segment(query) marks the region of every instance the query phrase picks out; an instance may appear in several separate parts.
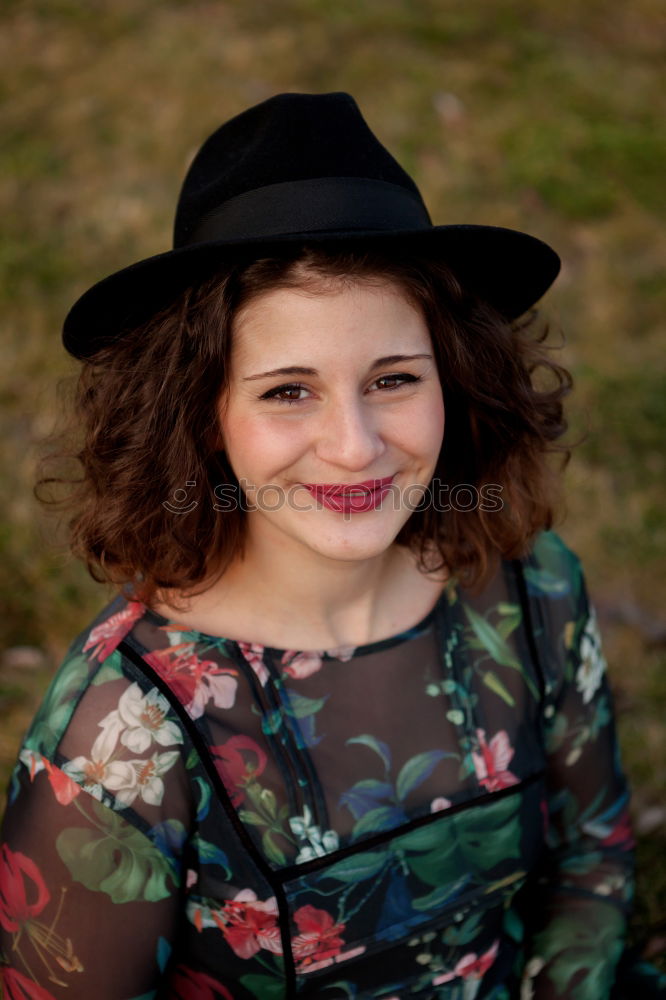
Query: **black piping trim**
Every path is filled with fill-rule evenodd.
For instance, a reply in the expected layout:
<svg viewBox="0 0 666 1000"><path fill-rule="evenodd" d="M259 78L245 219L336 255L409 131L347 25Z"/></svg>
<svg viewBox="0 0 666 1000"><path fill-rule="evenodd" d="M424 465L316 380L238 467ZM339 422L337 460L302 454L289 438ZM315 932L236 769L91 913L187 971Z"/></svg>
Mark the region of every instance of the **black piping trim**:
<svg viewBox="0 0 666 1000"><path fill-rule="evenodd" d="M296 971L291 947L289 910L286 897L281 882L257 849L237 815L222 781L213 763L206 745L196 725L187 712L185 708L174 696L169 686L135 647L130 637L126 637L116 648L148 677L167 699L171 707L180 719L191 741L197 752L220 801L237 835L255 864L274 892L278 905L287 997L296 997Z"/></svg>
<svg viewBox="0 0 666 1000"><path fill-rule="evenodd" d="M488 804L502 798L517 794L522 790L532 785L546 773L543 769L532 774L519 783L504 788L496 792L488 792L452 806L447 809L419 817L400 826L397 830L383 831L353 844L302 864L285 867L273 873L282 883L331 865L348 856L368 850L401 836L421 827L426 826L451 815L481 804Z"/></svg>
<svg viewBox="0 0 666 1000"><path fill-rule="evenodd" d="M324 831L329 828L329 818L321 783L297 720L291 712L285 712L285 727L293 744L292 753L295 763L302 775L301 784L303 801L310 807L316 824ZM285 687L281 673L275 662L274 653L269 650L266 657L268 670L271 678L272 686L276 694L280 712L284 711L284 702L290 703L290 697Z"/></svg>
<svg viewBox="0 0 666 1000"><path fill-rule="evenodd" d="M474 706L470 705L468 711L462 703L457 689L466 687L463 681L459 650L460 644L460 633L464 630L459 595L452 607L449 603L444 590L437 607L438 611L435 620L435 627L441 674L447 679L449 674L444 661L444 650L447 632L456 636L455 644L449 649L450 661L450 676L456 683L456 688L450 696L451 704L463 715L463 723L453 725L459 741L461 732L469 743L474 744L476 739L477 721ZM475 774L468 774L465 780L467 786L477 791L481 787ZM468 716L472 716L472 724L470 725Z"/></svg>
<svg viewBox="0 0 666 1000"><path fill-rule="evenodd" d="M544 670L539 654L534 632L534 622L531 605L524 575L524 567L522 561L514 559L513 564L518 591L523 611L525 627L523 631L526 636L530 654L536 671L542 708L544 707L546 695ZM527 561L531 564L532 560L528 557Z"/></svg>
<svg viewBox="0 0 666 1000"><path fill-rule="evenodd" d="M293 790L299 787L298 775L287 746L282 740L279 735L272 732L264 732L265 738L274 751L275 759L282 777L292 816L300 813L300 805ZM230 655L233 661L242 672L252 692L255 701L263 712L270 713L281 710L280 704L271 688L262 686L254 670L243 654L238 643L234 640L228 640L230 648Z"/></svg>

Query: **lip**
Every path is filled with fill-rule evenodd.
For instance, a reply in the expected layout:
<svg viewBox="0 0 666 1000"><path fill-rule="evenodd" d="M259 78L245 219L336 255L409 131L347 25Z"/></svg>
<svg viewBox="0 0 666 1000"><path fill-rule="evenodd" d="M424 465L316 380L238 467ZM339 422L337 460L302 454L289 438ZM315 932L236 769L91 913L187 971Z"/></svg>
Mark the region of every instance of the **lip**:
<svg viewBox="0 0 666 1000"><path fill-rule="evenodd" d="M318 501L326 508L335 512L348 514L369 511L379 507L394 478L394 475L380 479L374 479L352 484L302 484L311 494Z"/></svg>

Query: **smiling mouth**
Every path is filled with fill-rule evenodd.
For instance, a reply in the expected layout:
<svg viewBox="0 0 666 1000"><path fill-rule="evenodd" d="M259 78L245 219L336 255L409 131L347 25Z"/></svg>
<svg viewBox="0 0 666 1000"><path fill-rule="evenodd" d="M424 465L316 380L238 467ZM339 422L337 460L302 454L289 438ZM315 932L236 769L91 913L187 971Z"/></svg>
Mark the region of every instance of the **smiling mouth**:
<svg viewBox="0 0 666 1000"><path fill-rule="evenodd" d="M377 480L369 480L363 483L355 484L302 484L316 501L324 507L338 513L360 513L375 510L381 507L395 477L394 475Z"/></svg>
<svg viewBox="0 0 666 1000"><path fill-rule="evenodd" d="M343 484L302 484L312 493L329 497L336 497L352 499L357 498L365 498L378 491L384 489L390 485L394 477L394 475L377 480L370 480L366 482L352 486L346 486Z"/></svg>

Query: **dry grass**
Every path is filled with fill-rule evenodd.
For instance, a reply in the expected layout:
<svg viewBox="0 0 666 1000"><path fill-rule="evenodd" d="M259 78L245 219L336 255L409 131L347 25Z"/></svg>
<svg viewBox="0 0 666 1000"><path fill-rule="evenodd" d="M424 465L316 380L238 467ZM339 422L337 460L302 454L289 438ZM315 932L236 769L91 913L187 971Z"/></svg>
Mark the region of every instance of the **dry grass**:
<svg viewBox="0 0 666 1000"><path fill-rule="evenodd" d="M553 243L564 259L563 273L547 304L553 323L568 333L564 355L578 382L570 413L574 432L588 434L568 470L568 515L561 532L583 557L606 630L606 647L618 694L619 725L637 814L665 801L666 696L664 590L666 522L662 495L666 420L663 163L666 150L666 98L659 70L663 61L666 23L659 0L559 0L481 0L467 5L448 0L338 0L334 7L322 0L236 0L229 2L126 0L6 0L0 15L0 58L3 66L0 168L3 375L0 456L5 473L0 489L2 648L26 643L44 649L52 664L103 598L80 568L52 546L53 528L40 519L31 496L37 443L59 413L53 384L75 370L58 343L65 308L94 280L122 265L168 247L174 199L187 161L203 137L227 117L278 90L349 90L356 95L371 125L418 179L436 222L486 222L526 229ZM5 710L0 752L5 775L49 670L0 674L0 706ZM655 921L666 916L666 830L663 822L641 839L642 875L639 922Z"/></svg>

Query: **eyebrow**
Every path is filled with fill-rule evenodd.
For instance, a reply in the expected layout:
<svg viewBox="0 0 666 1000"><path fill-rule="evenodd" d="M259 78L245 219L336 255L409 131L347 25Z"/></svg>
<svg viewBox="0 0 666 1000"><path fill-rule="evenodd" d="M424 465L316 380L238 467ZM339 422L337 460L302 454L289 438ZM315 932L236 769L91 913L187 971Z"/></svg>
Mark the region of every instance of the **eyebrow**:
<svg viewBox="0 0 666 1000"><path fill-rule="evenodd" d="M288 366L244 377L243 381L257 380L271 377L300 375L305 376L316 376L320 373L313 368L298 366ZM432 360L432 354L423 353L410 355L398 354L386 356L375 360L370 367L370 372L378 368L403 362L422 359Z"/></svg>

